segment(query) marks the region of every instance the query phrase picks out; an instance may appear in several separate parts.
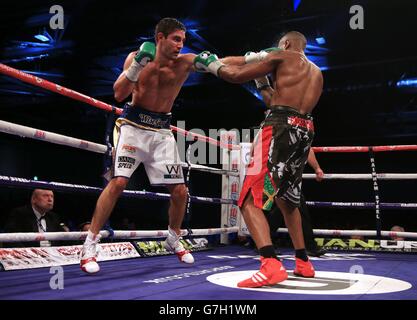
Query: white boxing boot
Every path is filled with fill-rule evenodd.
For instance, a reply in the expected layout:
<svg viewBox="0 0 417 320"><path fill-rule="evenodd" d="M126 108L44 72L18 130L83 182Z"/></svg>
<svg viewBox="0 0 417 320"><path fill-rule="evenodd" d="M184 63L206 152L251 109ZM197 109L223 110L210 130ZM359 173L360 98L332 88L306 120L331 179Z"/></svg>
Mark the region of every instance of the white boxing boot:
<svg viewBox="0 0 417 320"><path fill-rule="evenodd" d="M168 236L164 243L164 246L166 250L175 252L180 261L185 263L190 264L194 263L194 259L191 253L187 250L186 251L184 247L180 241L180 236L176 234L177 233L168 226Z"/></svg>
<svg viewBox="0 0 417 320"><path fill-rule="evenodd" d="M101 236L100 234L95 235L88 230L88 235L83 245L80 255L80 264L81 270L89 274L97 273L101 269L96 261L98 253L97 249L97 245L100 240Z"/></svg>

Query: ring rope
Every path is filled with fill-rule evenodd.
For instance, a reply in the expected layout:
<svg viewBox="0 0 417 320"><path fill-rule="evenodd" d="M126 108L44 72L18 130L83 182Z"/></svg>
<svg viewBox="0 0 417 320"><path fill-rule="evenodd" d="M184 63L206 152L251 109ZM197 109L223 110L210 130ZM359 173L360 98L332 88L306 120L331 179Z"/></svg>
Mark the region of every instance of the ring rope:
<svg viewBox="0 0 417 320"><path fill-rule="evenodd" d="M0 63L0 73L22 81L71 98L88 104L106 111L121 115L122 109L113 106L73 90L64 87L54 83L32 75L4 64ZM204 141L229 150L239 150L241 146L222 143L214 139L194 133L185 130L171 125L172 130L185 136L190 136L197 140ZM345 146L341 147L313 147L314 152L368 152L370 147L364 146L352 146L350 147ZM372 147L374 152L395 151L417 151L417 145L394 145L392 146L376 146Z"/></svg>
<svg viewBox="0 0 417 320"><path fill-rule="evenodd" d="M369 209L375 209L375 202L332 202L312 201L306 201L307 205L314 207L321 207L344 208L348 208ZM417 203L380 203L380 208L387 209L417 209Z"/></svg>
<svg viewBox="0 0 417 320"><path fill-rule="evenodd" d="M51 132L25 126L1 120L0 121L0 131L6 133L23 137L35 139L85 150L103 154L107 153L107 146L93 142L67 136ZM372 180L372 174L325 174L323 179L332 180ZM193 164L190 166L191 170L195 170L217 174L233 176L239 176L239 172L236 170L227 170L209 167L201 165ZM381 180L406 180L417 179L417 173L406 174L390 173L378 173L377 178ZM303 178L308 179L316 179L316 174L303 174ZM181 166L188 168L188 164L184 163Z"/></svg>
<svg viewBox="0 0 417 320"><path fill-rule="evenodd" d="M8 186L31 188L43 188L61 191L79 191L98 194L103 190L102 188L83 185L73 184L58 182L49 182L9 176L4 176L0 175L0 184ZM130 190L126 190L121 194L126 197L154 200L170 200L171 198L170 194L162 193L157 193L146 191ZM226 204L235 204L235 201L231 199L226 199L195 196L191 196L190 198L192 202L201 203Z"/></svg>
<svg viewBox="0 0 417 320"><path fill-rule="evenodd" d="M104 154L107 152L107 146L100 144L71 137L47 131L37 129L0 120L0 131L4 133L15 135L22 137L30 138L44 141L56 144L68 146L80 149L88 150L94 152Z"/></svg>
<svg viewBox="0 0 417 320"><path fill-rule="evenodd" d="M323 179L328 180L372 180L372 174L324 174ZM378 180L412 180L417 179L417 173L410 173L406 174L398 173L376 173ZM316 174L303 174L303 179L316 179Z"/></svg>
<svg viewBox="0 0 417 320"><path fill-rule="evenodd" d="M377 236L377 231L371 230L338 230L318 229L313 229L313 233L319 235L342 236L355 236L353 235L373 237ZM417 233L411 232L401 232L385 231L381 231L381 235L384 237L396 237L413 238L417 238ZM288 228L279 228L276 232L283 233L288 233Z"/></svg>
<svg viewBox="0 0 417 320"><path fill-rule="evenodd" d="M369 149L372 148L374 152L400 151L417 151L417 145L393 145L389 146L371 146L373 147L365 146L346 146L324 147L312 147L313 151L317 153L326 152L332 152L336 153L341 152L351 153L362 152L369 152Z"/></svg>
<svg viewBox="0 0 417 320"><path fill-rule="evenodd" d="M118 115L122 114L122 109L103 102L78 92L59 85L49 81L32 75L17 69L8 66L4 64L0 63L0 73L47 90L54 92L85 103L108 112L113 112ZM194 133L185 130L171 125L171 130L183 135L186 137L191 137L195 140L203 141L228 150L240 150L240 145L225 144L209 137Z"/></svg>
<svg viewBox="0 0 417 320"><path fill-rule="evenodd" d="M94 187L83 185L55 182L49 182L9 176L4 176L0 175L0 185L21 187L50 188L54 190L70 192L73 191L85 191L91 193L100 193L103 188ZM333 202L311 201L306 201L307 205L315 207L355 208L375 209L375 203L371 202ZM123 195L127 197L133 197L152 200L170 200L170 195L169 194L144 191L124 190ZM196 196L191 196L192 202L223 204L232 204L236 205L237 201L230 199L213 198ZM386 209L417 209L417 203L380 203L380 207Z"/></svg>
<svg viewBox="0 0 417 320"><path fill-rule="evenodd" d="M0 132L43 141L51 143L57 144L104 154L108 153L108 146L89 141L84 140L55 133L21 125L1 120L0 121ZM213 173L214 174L237 176L239 176L239 172L236 170L227 170L209 167L201 165L193 164L190 166L186 163L181 163L182 167L194 170Z"/></svg>
<svg viewBox="0 0 417 320"><path fill-rule="evenodd" d="M0 242L21 242L44 241L63 241L84 240L89 232L46 232L44 233L4 233L0 234ZM157 230L143 231L137 230L139 231L113 231L112 239L129 239L152 238L165 238L169 235L167 230ZM194 229L190 230L181 230L181 236L193 235L194 236L212 235L221 234L234 233L238 231L238 227L231 227L227 228ZM110 232L103 229L100 233L103 239L110 237Z"/></svg>

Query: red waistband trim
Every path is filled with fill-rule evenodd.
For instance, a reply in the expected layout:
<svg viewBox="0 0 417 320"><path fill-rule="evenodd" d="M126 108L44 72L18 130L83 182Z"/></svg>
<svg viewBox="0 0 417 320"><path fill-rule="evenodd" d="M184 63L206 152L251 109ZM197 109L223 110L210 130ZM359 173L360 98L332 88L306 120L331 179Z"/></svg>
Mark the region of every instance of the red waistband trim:
<svg viewBox="0 0 417 320"><path fill-rule="evenodd" d="M310 131L314 132L314 125L312 120L309 120L293 116L289 117L288 118L288 124L289 124L293 126L299 126L305 128Z"/></svg>

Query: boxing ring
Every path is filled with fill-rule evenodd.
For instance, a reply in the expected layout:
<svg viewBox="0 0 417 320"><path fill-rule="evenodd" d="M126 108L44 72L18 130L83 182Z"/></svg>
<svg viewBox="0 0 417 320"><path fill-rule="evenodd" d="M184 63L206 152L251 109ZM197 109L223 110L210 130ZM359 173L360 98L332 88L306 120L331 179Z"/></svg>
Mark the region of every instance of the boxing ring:
<svg viewBox="0 0 417 320"><path fill-rule="evenodd" d="M0 272L0 300L64 299L87 300L302 300L324 300L333 299L352 300L417 299L417 278L413 272L417 267L417 242L411 242L409 249L401 253L366 251L332 251L319 258L311 257L316 271L316 278L308 279L293 276L294 259L292 250L282 250L281 260L289 272L289 279L274 286L251 289L236 288L236 283L259 269L259 256L251 249L229 244L233 236L249 234L236 205L250 150L250 144L238 143L236 135L232 132L223 132L219 141L172 126L172 131L196 141L202 141L219 147L222 151L222 169L189 163L188 159L182 165L187 172L187 183L189 179L189 172L193 170L222 175L222 198L203 197L189 194L188 210L192 202L221 206L221 219L218 226L208 229L187 229L182 231L185 243L193 252L196 262L192 265L180 264L173 255L161 251L159 244L150 239L161 239L167 237L167 230L127 231L110 229L101 231L102 237L110 242L100 244L103 254L101 260L102 271L94 276L83 274L79 267L77 259L80 245L55 248L0 249L0 262L4 270ZM387 203L379 201L379 180L417 180L417 173L376 173L374 156L375 152L417 151L417 145L399 146L347 147L314 147L314 152L367 152L370 158L371 174L325 174L324 179L333 180L372 180L374 202L337 202L307 201L308 205L314 207L351 208L370 208L375 210L375 230L338 230L314 229L315 235L343 236L360 235L377 237L380 246L389 246L382 237L400 236L412 239L417 238L417 232L393 232L381 229L381 211L393 209L417 209L417 203ZM86 150L107 156L111 155L111 146L108 142L104 145L0 120L0 132ZM117 115L121 113L120 109L85 95L4 65L0 63L0 73L88 104ZM14 188L42 188L65 192L78 192L99 194L103 188L93 186L79 185L61 181L40 181L4 175L0 175L0 186ZM0 233L0 242L7 242L56 240L79 241L85 239L87 232L51 232L47 233ZM168 200L170 194L126 189L121 196L133 199ZM205 237L220 236L220 246L212 246ZM314 179L314 174L303 174L304 179ZM280 228L278 232L287 233L286 228Z"/></svg>

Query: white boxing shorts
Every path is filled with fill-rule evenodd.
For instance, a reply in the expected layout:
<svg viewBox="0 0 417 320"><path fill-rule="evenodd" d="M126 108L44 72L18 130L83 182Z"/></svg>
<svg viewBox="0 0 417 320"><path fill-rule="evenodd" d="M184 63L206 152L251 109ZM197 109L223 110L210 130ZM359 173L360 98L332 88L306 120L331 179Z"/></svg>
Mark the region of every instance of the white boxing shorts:
<svg viewBox="0 0 417 320"><path fill-rule="evenodd" d="M123 177L130 178L141 162L143 163L151 185L157 185L180 184L184 183L183 172L175 138L170 129L149 130L143 129L129 124L123 123L120 127L119 137L115 148L115 152L113 168L113 177Z"/></svg>

